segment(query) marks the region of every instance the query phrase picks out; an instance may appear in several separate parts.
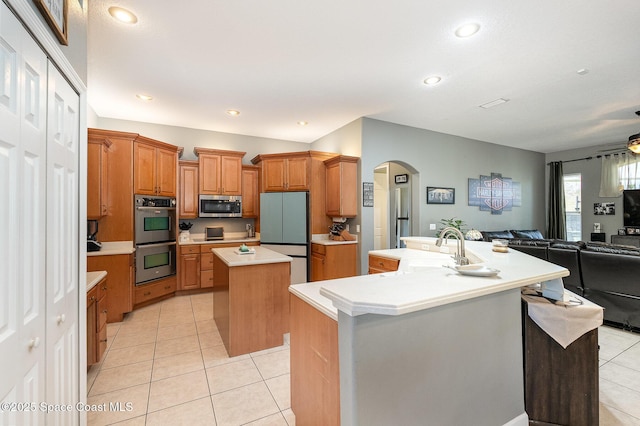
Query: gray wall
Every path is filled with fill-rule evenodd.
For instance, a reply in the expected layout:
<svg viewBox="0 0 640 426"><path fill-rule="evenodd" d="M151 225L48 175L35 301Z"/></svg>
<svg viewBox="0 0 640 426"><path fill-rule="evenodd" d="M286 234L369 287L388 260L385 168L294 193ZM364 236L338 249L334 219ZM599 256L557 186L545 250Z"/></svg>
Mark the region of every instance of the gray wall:
<svg viewBox="0 0 640 426"><path fill-rule="evenodd" d="M89 0L68 0L68 15L67 19L68 27L67 36L68 42L68 46L59 45L60 49L83 82L87 85L87 36L88 6ZM51 30L35 3L31 0L27 0L28 4L33 8L50 33L53 39L57 41L55 34Z"/></svg>
<svg viewBox="0 0 640 426"><path fill-rule="evenodd" d="M181 160L196 160L197 158L193 151L194 147L202 147L216 149L240 151L247 152L243 159L243 164L251 164L251 159L259 154L302 151L311 149L310 145L306 143L263 138L250 136L164 125L105 118L98 118L97 123L98 127L102 129L138 133L143 136L185 148Z"/></svg>
<svg viewBox="0 0 640 426"><path fill-rule="evenodd" d="M419 196L417 208L419 217L418 226L412 230L412 234L418 236L434 236L436 231L429 231L429 223L437 223L443 218L455 217L464 220L468 226L480 230L527 229L545 229L545 155L540 153L507 147L440 133L363 118L361 168L361 181L372 182L375 167L387 161L401 162L417 170L418 185ZM522 205L500 215L493 215L476 207L468 206L468 179L490 174L492 172L500 173L522 184ZM362 265L367 265L367 252L373 249L373 208L362 208L359 217L362 228L360 249ZM455 205L426 205L426 190L427 186L455 187Z"/></svg>
<svg viewBox="0 0 640 426"><path fill-rule="evenodd" d="M611 198L603 198L599 197L602 158L596 158L602 151L613 152L609 150L616 148L624 148L623 144L618 143L550 153L546 155L546 162L557 161L565 161L582 158L593 157L593 159L563 163L563 174L582 173L582 206L581 210L582 228L582 241L590 241L590 235L593 230L593 225L596 221L601 224L601 232L606 233L606 240L610 243L610 235L617 234L618 228L623 228L623 206L621 197ZM606 203L615 202L616 215L593 215L593 203ZM548 166L546 166L546 180L548 183ZM544 186L548 193L548 184Z"/></svg>

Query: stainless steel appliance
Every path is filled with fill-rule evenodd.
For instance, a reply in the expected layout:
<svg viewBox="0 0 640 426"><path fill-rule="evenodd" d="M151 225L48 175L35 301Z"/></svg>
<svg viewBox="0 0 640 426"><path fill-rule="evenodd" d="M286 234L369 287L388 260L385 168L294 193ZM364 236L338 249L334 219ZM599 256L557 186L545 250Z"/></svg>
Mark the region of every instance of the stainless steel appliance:
<svg viewBox="0 0 640 426"><path fill-rule="evenodd" d="M292 257L291 270L291 284L295 284L308 282L310 237L308 214L308 192L284 192L280 193L260 193L260 225L261 229L260 236L260 246Z"/></svg>
<svg viewBox="0 0 640 426"><path fill-rule="evenodd" d="M176 241L159 243L139 245L136 246L136 285L144 284L149 281L167 277L176 274Z"/></svg>
<svg viewBox="0 0 640 426"><path fill-rule="evenodd" d="M170 276L176 274L176 234L175 230L176 216L176 199L172 197L151 197L144 195L135 195L134 199L135 237L136 255L136 285L144 284L150 281Z"/></svg>
<svg viewBox="0 0 640 426"><path fill-rule="evenodd" d="M214 226L212 227L205 227L205 240L209 241L210 240L223 240L224 238L224 228L221 226Z"/></svg>
<svg viewBox="0 0 640 426"><path fill-rule="evenodd" d="M212 217L216 218L233 217L242 217L242 196L210 195L199 195L199 217Z"/></svg>
<svg viewBox="0 0 640 426"><path fill-rule="evenodd" d="M409 215L410 209L409 191L408 188L395 188L395 195L395 248L405 248L406 246L405 242L400 238L410 236L410 219Z"/></svg>
<svg viewBox="0 0 640 426"><path fill-rule="evenodd" d="M176 199L172 197L151 197L143 195L135 195L135 244L155 243L166 241L175 241L176 237L175 227L176 217Z"/></svg>

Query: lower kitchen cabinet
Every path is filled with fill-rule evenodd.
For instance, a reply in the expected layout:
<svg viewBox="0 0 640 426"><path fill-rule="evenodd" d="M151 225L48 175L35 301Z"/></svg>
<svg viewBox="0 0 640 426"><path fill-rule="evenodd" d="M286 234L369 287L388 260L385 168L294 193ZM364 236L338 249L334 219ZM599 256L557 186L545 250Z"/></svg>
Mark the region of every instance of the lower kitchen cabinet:
<svg viewBox="0 0 640 426"><path fill-rule="evenodd" d="M353 243L345 244L333 244L327 245L325 244L311 243L311 281L316 281L341 278L353 276L357 275L357 244Z"/></svg>
<svg viewBox="0 0 640 426"><path fill-rule="evenodd" d="M338 340L338 325L336 320L327 316L295 295L290 295L290 310L291 394L291 408L295 415L297 424L306 425L340 425L340 386Z"/></svg>
<svg viewBox="0 0 640 426"><path fill-rule="evenodd" d="M149 302L156 302L173 296L177 288L177 281L176 274L167 278L161 279L148 284L136 286L134 293L135 304L136 308L149 304Z"/></svg>
<svg viewBox="0 0 640 426"><path fill-rule="evenodd" d="M178 290L187 290L196 289L201 287L201 262L200 247L197 245L180 246L179 275Z"/></svg>
<svg viewBox="0 0 640 426"><path fill-rule="evenodd" d="M132 312L134 303L133 299L134 277L134 254L122 254L118 255L109 255L87 256L87 271L107 271L108 275L108 285L109 289L106 300L107 310L107 322L121 322L125 313Z"/></svg>
<svg viewBox="0 0 640 426"><path fill-rule="evenodd" d="M399 266L399 260L381 256L373 255L370 254L368 258L369 260L369 264L368 273L373 274L387 272L397 271Z"/></svg>
<svg viewBox="0 0 640 426"><path fill-rule="evenodd" d="M106 304L107 298L107 278L105 277L87 293L87 319L87 366L100 362L106 350L107 344L107 308Z"/></svg>

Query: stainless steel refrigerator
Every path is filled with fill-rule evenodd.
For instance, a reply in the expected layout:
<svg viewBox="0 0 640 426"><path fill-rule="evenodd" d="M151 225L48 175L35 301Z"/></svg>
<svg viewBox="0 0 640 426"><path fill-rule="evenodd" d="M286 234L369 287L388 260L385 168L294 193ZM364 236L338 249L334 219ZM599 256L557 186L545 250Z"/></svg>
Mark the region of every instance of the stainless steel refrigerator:
<svg viewBox="0 0 640 426"><path fill-rule="evenodd" d="M307 192L274 192L274 193L260 193L260 246L293 257L291 268L291 284L308 282L308 268L310 236L308 208L309 204Z"/></svg>
<svg viewBox="0 0 640 426"><path fill-rule="evenodd" d="M410 209L409 188L395 188L395 248L402 248L406 247L405 243L399 239L410 235L410 219L409 215Z"/></svg>

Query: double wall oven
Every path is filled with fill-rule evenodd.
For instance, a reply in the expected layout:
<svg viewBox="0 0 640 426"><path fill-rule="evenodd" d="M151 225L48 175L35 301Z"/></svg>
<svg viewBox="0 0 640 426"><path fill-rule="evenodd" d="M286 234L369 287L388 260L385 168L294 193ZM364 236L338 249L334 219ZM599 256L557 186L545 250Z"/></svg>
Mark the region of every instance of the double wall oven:
<svg viewBox="0 0 640 426"><path fill-rule="evenodd" d="M152 197L145 195L134 195L134 205L136 260L136 285L140 285L176 274L176 234L175 230L176 216L176 199L172 197Z"/></svg>

